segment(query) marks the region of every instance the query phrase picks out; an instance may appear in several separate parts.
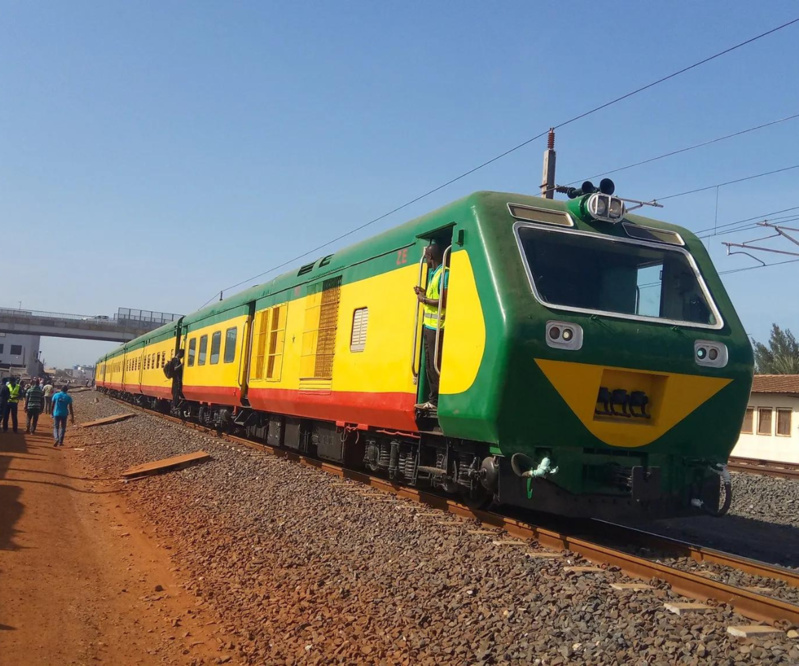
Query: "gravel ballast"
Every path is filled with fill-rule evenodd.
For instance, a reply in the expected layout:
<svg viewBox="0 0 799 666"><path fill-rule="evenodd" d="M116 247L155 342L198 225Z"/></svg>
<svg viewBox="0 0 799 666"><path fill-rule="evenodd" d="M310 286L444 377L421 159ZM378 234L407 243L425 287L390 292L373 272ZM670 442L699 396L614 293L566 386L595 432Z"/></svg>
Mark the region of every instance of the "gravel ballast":
<svg viewBox="0 0 799 666"><path fill-rule="evenodd" d="M799 568L799 481L746 473L732 473L733 500L729 513L721 519L708 516L663 520L636 526L664 535L789 568Z"/></svg>
<svg viewBox="0 0 799 666"><path fill-rule="evenodd" d="M569 572L566 566L589 564L565 552L554 558L529 556L539 547L495 544L510 539L499 532L484 534L480 526L274 456L229 443L143 413L132 419L87 430L71 429L66 446L84 449L76 453L90 474L117 477L126 467L202 449L212 454L212 461L124 485L125 502L169 545L174 562L200 606L221 616L229 640L222 646L236 663L277 664L309 663L441 664L490 663L546 664L799 663L799 644L785 634L746 641L728 636L728 625L752 624L724 605L704 613L679 616L664 610L664 601L687 601L659 582L651 592L614 591L610 582L635 582L612 570L590 573ZM75 395L78 418L84 422L125 411L124 407L97 393Z"/></svg>

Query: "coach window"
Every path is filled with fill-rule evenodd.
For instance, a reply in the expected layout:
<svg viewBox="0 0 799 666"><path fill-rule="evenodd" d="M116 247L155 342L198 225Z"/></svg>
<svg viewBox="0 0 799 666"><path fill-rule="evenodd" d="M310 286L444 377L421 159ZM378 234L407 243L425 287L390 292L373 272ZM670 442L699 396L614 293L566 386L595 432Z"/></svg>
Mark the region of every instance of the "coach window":
<svg viewBox="0 0 799 666"><path fill-rule="evenodd" d="M212 336L211 349L210 360L210 364L216 364L219 362L221 343L221 331L216 331Z"/></svg>
<svg viewBox="0 0 799 666"><path fill-rule="evenodd" d="M369 310L365 307L354 310L351 337L351 345L350 347L352 352L361 352L365 350L365 345L367 333Z"/></svg>
<svg viewBox="0 0 799 666"><path fill-rule="evenodd" d="M225 339L224 363L231 363L235 360L237 333L237 327L231 327L226 330Z"/></svg>
<svg viewBox="0 0 799 666"><path fill-rule="evenodd" d="M194 366L196 353L196 338L192 338L189 342L188 355L188 366Z"/></svg>
<svg viewBox="0 0 799 666"><path fill-rule="evenodd" d="M791 430L792 410L788 409L778 409L777 414L776 434L779 436L791 436Z"/></svg>
<svg viewBox="0 0 799 666"><path fill-rule="evenodd" d="M758 427L757 431L758 435L772 435L772 408L758 408Z"/></svg>
<svg viewBox="0 0 799 666"><path fill-rule="evenodd" d="M200 339L199 353L198 358L198 365L205 365L206 361L208 341L208 335L203 335Z"/></svg>

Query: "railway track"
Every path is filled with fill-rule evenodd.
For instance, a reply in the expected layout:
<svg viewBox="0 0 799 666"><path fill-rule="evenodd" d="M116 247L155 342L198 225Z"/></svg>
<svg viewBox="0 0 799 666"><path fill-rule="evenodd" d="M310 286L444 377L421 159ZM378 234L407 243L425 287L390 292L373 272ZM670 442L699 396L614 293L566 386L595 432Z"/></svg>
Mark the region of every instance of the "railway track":
<svg viewBox="0 0 799 666"><path fill-rule="evenodd" d="M758 459L737 457L730 457L727 468L733 471L758 474L780 478L799 480L799 464L786 463L762 460Z"/></svg>
<svg viewBox="0 0 799 666"><path fill-rule="evenodd" d="M228 434L147 409L107 396L127 408L164 419L222 439L228 442L275 455L381 491L393 494L457 516L476 520L486 527L498 528L513 537L534 541L548 549L569 551L599 565L619 568L625 575L647 581L655 579L667 582L674 591L686 597L713 604L722 603L729 604L742 616L759 621L799 625L799 605L749 589L728 584L599 542L596 538L547 528L519 519L488 511L472 509L463 504L439 495L395 484L387 479L370 475L288 450ZM781 581L792 588L799 588L799 573L753 560L612 523L601 523L604 543L610 540L690 559L696 562L725 567L766 579Z"/></svg>

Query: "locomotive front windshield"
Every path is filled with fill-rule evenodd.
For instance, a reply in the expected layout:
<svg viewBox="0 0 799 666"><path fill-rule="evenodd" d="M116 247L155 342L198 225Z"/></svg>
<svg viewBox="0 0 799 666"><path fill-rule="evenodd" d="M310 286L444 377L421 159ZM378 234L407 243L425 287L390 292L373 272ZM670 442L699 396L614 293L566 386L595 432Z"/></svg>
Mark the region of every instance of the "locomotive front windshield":
<svg viewBox="0 0 799 666"><path fill-rule="evenodd" d="M518 226L516 231L536 294L541 301L549 305L580 310L714 327L720 325L717 311L686 253L681 250L629 242L622 242L592 234L565 233L529 226Z"/></svg>

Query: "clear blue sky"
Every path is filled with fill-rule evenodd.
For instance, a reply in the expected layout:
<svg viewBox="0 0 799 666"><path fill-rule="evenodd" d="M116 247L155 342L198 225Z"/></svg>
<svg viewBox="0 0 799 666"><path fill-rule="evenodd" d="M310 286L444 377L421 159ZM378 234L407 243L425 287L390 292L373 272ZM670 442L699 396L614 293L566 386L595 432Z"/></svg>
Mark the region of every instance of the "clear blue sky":
<svg viewBox="0 0 799 666"><path fill-rule="evenodd" d="M262 271L394 207L563 120L799 15L796 2L591 2L561 3L505 2L32 2L0 0L0 214L5 277L0 307L111 315L121 306L183 313L196 309L221 288ZM798 24L558 131L558 182L567 182L799 112L799 28ZM620 196L649 199L799 163L799 120L615 175ZM799 204L798 170L720 189L717 212L715 190L677 198L650 215L698 230ZM748 332L765 339L772 320L799 332L798 263L723 276ZM533 193L540 182L542 139L350 238L361 239L481 188ZM47 362L63 365L90 362L109 345L51 339L42 342ZM721 241L753 238L752 232L707 240L719 271L755 264L746 257L725 257Z"/></svg>

